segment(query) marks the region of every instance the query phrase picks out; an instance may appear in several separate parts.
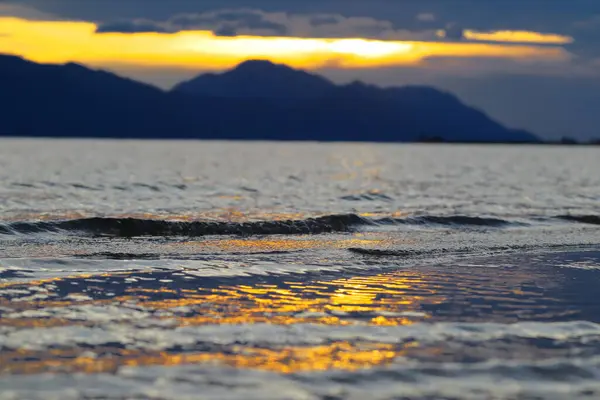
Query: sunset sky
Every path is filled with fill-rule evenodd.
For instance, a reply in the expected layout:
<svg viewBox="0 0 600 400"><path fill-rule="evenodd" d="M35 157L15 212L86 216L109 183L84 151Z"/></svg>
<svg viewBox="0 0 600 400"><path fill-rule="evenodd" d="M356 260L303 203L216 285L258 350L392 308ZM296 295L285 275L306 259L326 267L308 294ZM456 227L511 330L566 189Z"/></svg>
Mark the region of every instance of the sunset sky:
<svg viewBox="0 0 600 400"><path fill-rule="evenodd" d="M37 62L50 63L79 62L89 66L107 69L166 88L202 72L227 69L246 59L264 58L317 72L337 82L359 79L381 85L428 84L452 91L466 102L482 109L509 126L525 128L548 137L567 135L583 138L600 136L600 116L596 110L600 104L600 1L594 0L487 0L289 0L285 1L265 0L119 0L0 0L0 53L16 54Z"/></svg>

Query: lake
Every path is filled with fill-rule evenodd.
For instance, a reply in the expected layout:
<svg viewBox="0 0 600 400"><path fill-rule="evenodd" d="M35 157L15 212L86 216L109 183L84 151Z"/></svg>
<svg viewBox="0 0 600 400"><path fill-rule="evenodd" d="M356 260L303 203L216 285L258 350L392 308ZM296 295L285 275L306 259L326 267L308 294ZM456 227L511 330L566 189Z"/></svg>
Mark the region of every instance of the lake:
<svg viewBox="0 0 600 400"><path fill-rule="evenodd" d="M240 142L47 140L1 139L0 152L0 398L117 399L234 399L567 399L600 397L600 297L600 153L593 147Z"/></svg>

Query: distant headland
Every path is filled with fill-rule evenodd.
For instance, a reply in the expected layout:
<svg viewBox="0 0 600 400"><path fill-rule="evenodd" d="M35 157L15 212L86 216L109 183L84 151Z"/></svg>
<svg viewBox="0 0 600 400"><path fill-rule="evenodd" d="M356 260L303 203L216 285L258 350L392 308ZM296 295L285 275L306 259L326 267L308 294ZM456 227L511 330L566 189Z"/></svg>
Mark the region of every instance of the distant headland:
<svg viewBox="0 0 600 400"><path fill-rule="evenodd" d="M90 69L77 64L53 65L37 64L14 56L0 55L0 77L2 117L0 121L0 136L25 137L69 137L88 138L283 140L396 142L521 143L541 143L540 138L530 132L506 128L479 110L466 105L453 95L430 87L418 86L382 88L357 82L346 85L336 85L325 78L286 66L260 60L248 61L222 74L204 74L182 83L167 91L104 71Z"/></svg>

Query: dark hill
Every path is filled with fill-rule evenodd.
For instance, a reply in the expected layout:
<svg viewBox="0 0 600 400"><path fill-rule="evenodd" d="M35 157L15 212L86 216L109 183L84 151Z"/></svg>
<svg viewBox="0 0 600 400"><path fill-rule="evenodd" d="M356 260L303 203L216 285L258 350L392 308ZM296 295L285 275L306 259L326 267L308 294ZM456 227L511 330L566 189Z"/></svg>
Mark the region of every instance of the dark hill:
<svg viewBox="0 0 600 400"><path fill-rule="evenodd" d="M219 74L205 74L186 82L179 83L173 90L186 93L211 95L225 97L254 98L258 97L269 98L310 98L324 94L333 89L335 85L326 79L303 71L295 70L284 65L276 64L269 61L254 60L242 63L232 70Z"/></svg>
<svg viewBox="0 0 600 400"><path fill-rule="evenodd" d="M0 56L0 77L1 105L0 132L7 135L32 136L129 137L145 137L168 136L173 129L184 132L190 128L189 122L179 121L176 117L182 115L180 107L183 103L159 89L105 72L92 70L76 64L56 65L42 65L26 61L16 57Z"/></svg>
<svg viewBox="0 0 600 400"><path fill-rule="evenodd" d="M196 138L227 139L399 141L412 141L430 137L452 141L478 141L529 142L538 140L531 133L506 129L479 111L464 105L453 95L428 87L380 88L360 83L338 86L321 77L265 61L250 61L222 74L206 74L178 86L169 92L106 72L93 70L76 64L44 65L29 62L17 57L0 55L0 135L26 136L147 138Z"/></svg>

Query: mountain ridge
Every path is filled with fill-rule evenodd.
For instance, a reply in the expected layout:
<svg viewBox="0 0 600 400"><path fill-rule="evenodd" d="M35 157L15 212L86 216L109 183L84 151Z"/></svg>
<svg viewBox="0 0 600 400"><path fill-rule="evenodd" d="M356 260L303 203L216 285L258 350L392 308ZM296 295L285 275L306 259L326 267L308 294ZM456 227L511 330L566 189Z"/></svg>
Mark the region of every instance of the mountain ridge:
<svg viewBox="0 0 600 400"><path fill-rule="evenodd" d="M265 97L269 98L290 97L299 98L314 97L315 93L324 93L336 86L325 78L302 71L293 69L283 64L278 64L265 60L250 60L238 64L235 68L219 73L209 73L200 75L188 81L180 82L171 91L197 94L200 90L203 94L230 97Z"/></svg>
<svg viewBox="0 0 600 400"><path fill-rule="evenodd" d="M443 141L506 142L539 142L538 138L529 132L509 129L494 121L481 111L465 105L453 94L422 86L383 88L358 82L345 85L337 85L320 76L263 60L248 61L220 74L205 74L165 91L150 85L100 70L94 70L78 64L39 64L14 56L0 55L0 88L3 92L1 103L3 115L0 121L0 136L21 136L208 139L410 142L433 138Z"/></svg>

